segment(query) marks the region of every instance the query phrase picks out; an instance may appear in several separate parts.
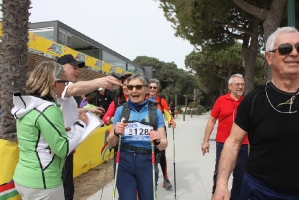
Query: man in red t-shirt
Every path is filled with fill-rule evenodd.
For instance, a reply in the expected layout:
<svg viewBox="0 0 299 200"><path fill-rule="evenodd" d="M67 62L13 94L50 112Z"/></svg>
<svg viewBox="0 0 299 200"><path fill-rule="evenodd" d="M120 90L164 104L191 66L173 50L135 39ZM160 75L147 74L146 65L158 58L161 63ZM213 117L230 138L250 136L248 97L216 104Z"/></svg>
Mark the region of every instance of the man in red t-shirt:
<svg viewBox="0 0 299 200"><path fill-rule="evenodd" d="M209 139L212 132L214 128L216 122L218 119L218 125L216 137L216 161L214 174L213 179L213 184L212 193L214 194L216 188L216 184L218 165L221 152L223 148L224 144L230 133L233 122L236 116L237 109L240 103L244 97L243 95L244 89L244 77L240 74L235 74L231 76L228 82L228 87L230 91L228 94L221 96L217 99L213 108L211 112L211 116L206 126L204 139L201 147L202 149L203 155L207 152L209 152L210 145L209 144ZM239 198L241 187L243 175L245 171L245 165L248 155L248 140L247 136L243 141L236 164L233 173L233 183L231 193L231 200L235 200Z"/></svg>

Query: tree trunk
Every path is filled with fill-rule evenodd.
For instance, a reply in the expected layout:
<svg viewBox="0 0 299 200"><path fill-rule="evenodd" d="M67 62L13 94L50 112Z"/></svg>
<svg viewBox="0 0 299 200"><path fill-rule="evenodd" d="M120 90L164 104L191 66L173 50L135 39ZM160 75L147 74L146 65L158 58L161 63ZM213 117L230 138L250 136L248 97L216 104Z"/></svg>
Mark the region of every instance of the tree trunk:
<svg viewBox="0 0 299 200"><path fill-rule="evenodd" d="M247 39L243 40L242 49L245 64L244 77L245 85L245 89L244 93L245 95L254 89L254 69L256 65L256 62L258 50L258 39L259 35L258 31L259 27L258 25L259 21L256 17L256 19L252 20L251 29L252 34L249 37L249 34Z"/></svg>
<svg viewBox="0 0 299 200"><path fill-rule="evenodd" d="M221 81L217 83L217 87L219 92L219 96L223 95L227 93L228 93L228 86L227 88L228 82L228 78L227 80L223 79Z"/></svg>
<svg viewBox="0 0 299 200"><path fill-rule="evenodd" d="M251 5L244 0L233 0L233 2L243 10L252 15L263 21L264 37L264 44L266 44L266 42L269 36L279 27L283 12L286 1L287 0L272 0L269 9L265 10L255 6L256 5ZM272 76L271 71L271 69L265 61L265 81L266 81L270 80Z"/></svg>
<svg viewBox="0 0 299 200"><path fill-rule="evenodd" d="M185 97L185 112L184 110L185 114L187 113L188 99L188 95L184 95Z"/></svg>
<svg viewBox="0 0 299 200"><path fill-rule="evenodd" d="M286 0L273 0L270 7L270 10L268 10L268 14L267 14L266 18L263 23L264 33L264 39L265 47L268 38L279 26L280 24L283 12L284 6L286 2ZM271 66L269 66L265 58L265 63L264 67L265 73L265 82L266 82L272 78L272 73Z"/></svg>
<svg viewBox="0 0 299 200"><path fill-rule="evenodd" d="M28 29L29 11L31 0L3 0L2 5L2 10L3 16L2 20L3 26L3 33L2 42L0 46L0 71L1 97L2 117L0 131L0 138L12 141L17 141L16 133L15 120L11 112L13 106L12 97L14 92L23 92L27 77L26 76L28 65L27 61L28 53L28 49L27 45L28 41Z"/></svg>

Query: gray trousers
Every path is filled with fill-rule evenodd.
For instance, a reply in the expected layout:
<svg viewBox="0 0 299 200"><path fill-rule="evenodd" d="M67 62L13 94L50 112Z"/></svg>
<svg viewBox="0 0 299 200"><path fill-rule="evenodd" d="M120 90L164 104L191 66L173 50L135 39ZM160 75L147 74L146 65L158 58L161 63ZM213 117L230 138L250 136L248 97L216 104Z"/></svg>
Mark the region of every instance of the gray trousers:
<svg viewBox="0 0 299 200"><path fill-rule="evenodd" d="M60 187L48 189L40 189L28 188L15 183L15 186L22 198L22 200L64 200L64 192L63 185L60 186Z"/></svg>

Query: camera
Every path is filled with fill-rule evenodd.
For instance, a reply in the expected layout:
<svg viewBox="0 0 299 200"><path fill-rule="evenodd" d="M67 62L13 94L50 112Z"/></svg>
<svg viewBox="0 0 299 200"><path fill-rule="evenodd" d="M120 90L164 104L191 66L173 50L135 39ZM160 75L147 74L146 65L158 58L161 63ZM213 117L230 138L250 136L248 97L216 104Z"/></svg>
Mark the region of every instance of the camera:
<svg viewBox="0 0 299 200"><path fill-rule="evenodd" d="M119 80L121 80L123 82L124 81L126 77L120 74L113 72L112 71L112 76Z"/></svg>

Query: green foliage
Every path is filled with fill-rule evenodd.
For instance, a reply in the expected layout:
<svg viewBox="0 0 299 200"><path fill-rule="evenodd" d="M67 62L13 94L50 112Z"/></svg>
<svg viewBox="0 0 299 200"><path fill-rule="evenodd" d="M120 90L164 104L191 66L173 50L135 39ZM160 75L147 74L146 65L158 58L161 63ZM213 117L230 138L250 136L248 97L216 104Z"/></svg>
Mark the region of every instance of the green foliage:
<svg viewBox="0 0 299 200"><path fill-rule="evenodd" d="M283 8L285 0L262 0L264 1L250 0L241 1L233 0L160 0L162 9L167 20L171 22L175 31L175 35L186 39L199 50L203 50L207 47L212 50L216 51L229 47L237 41L242 41L241 54L232 54L237 56L233 57L227 52L221 52L209 53L210 58L205 61L201 61L201 64L209 63L209 67L200 73L197 71L200 76L205 73L210 73L217 77L221 84L217 85L220 95L223 91L224 84L223 80L227 79L226 75L229 69L228 66L232 67L231 63L241 66L238 61L242 54L245 66L243 74L247 82L246 93L250 91L254 87L253 83L260 82L260 77L254 77L254 70L260 71L256 65L258 52L264 45L264 38L267 38L264 32L271 33L273 28L277 27L280 20L279 8ZM216 57L219 62L210 62ZM192 55L188 55L190 60L201 60L190 58ZM216 90L214 85L210 90ZM201 81L201 86L206 81ZM188 64L192 66L193 62ZM207 80L207 76L203 79Z"/></svg>
<svg viewBox="0 0 299 200"><path fill-rule="evenodd" d="M226 92L227 84L228 80L232 74L239 73L244 74L244 68L242 64L243 59L241 49L241 43L235 43L234 45L227 47L223 49L215 50L213 48L205 47L202 51L198 52L192 52L186 57L185 61L185 65L189 68L195 71L199 77L199 88L207 93L216 93L217 96L222 94Z"/></svg>
<svg viewBox="0 0 299 200"><path fill-rule="evenodd" d="M196 107L197 111L196 109L196 114L201 114L207 112L207 109L201 105L199 105Z"/></svg>
<svg viewBox="0 0 299 200"><path fill-rule="evenodd" d="M188 105L192 110L193 115L194 114L201 114L208 111L207 110L204 106L203 106L198 103L199 102L194 101L188 104L190 105ZM192 111L190 111L186 112L189 113Z"/></svg>
<svg viewBox="0 0 299 200"><path fill-rule="evenodd" d="M173 26L176 31L176 35L188 40L191 44L196 45L204 46L213 44L217 44L217 47L222 46L222 47L230 44L236 40L236 37L240 37L242 33L235 27L232 28L228 26L228 22L231 25L243 24L245 25L249 23L242 17L238 13L233 2L230 0L183 0L160 0L166 19L172 22Z"/></svg>
<svg viewBox="0 0 299 200"><path fill-rule="evenodd" d="M257 88L257 87L262 85L266 82L264 80L265 74L264 65L265 59L263 54L259 53L258 53L257 57L255 70L254 73L254 87Z"/></svg>
<svg viewBox="0 0 299 200"><path fill-rule="evenodd" d="M138 56L133 61L142 66L152 66L154 70L154 75L152 76L160 81L161 87L159 91L159 95L164 97L170 101L174 101L176 93L178 97L178 104L183 104L185 99L183 95L193 96L194 87L195 88L199 87L195 76L192 75L188 72L182 69L178 69L176 64L172 62L168 63L161 61L155 58L143 56Z"/></svg>

